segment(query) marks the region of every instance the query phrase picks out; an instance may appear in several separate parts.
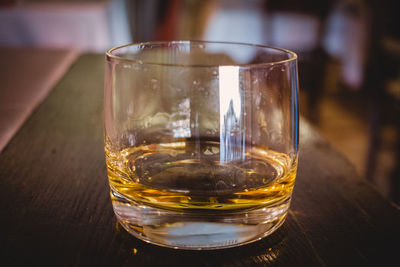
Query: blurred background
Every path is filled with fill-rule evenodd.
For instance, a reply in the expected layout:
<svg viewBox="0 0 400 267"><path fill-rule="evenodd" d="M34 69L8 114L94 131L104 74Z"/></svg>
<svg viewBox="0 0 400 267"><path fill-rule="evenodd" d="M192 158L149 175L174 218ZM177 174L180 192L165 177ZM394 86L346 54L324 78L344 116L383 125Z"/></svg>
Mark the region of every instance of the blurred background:
<svg viewBox="0 0 400 267"><path fill-rule="evenodd" d="M158 40L203 40L244 42L282 47L295 51L299 56L299 72L301 96L301 114L308 120L342 153L354 164L360 176L375 184L383 196L400 205L400 23L394 0L306 0L302 1L290 0L102 0L22 0L18 1L2 0L0 4L0 76L2 83L0 90L0 140L0 151L34 108L81 53L102 53L110 47L135 42Z"/></svg>

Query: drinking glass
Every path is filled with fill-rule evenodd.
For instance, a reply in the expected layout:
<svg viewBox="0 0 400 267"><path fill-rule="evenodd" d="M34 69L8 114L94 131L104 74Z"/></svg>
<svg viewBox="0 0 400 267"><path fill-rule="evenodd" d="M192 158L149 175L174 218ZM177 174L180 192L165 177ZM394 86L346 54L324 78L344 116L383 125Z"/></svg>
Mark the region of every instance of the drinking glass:
<svg viewBox="0 0 400 267"><path fill-rule="evenodd" d="M173 41L132 44L109 49L106 54L104 109L105 115L105 154L113 208L119 222L129 233L149 243L181 249L215 249L237 246L258 240L272 233L283 223L289 207L297 169L298 155L298 90L297 55L287 50L252 44L196 41Z"/></svg>

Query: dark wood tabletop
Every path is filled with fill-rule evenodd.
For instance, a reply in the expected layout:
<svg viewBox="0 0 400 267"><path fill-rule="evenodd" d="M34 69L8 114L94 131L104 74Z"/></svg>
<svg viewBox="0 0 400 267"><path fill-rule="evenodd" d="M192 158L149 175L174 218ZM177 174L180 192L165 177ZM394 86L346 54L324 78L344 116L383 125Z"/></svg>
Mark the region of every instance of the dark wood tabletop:
<svg viewBox="0 0 400 267"><path fill-rule="evenodd" d="M337 152L305 120L301 122L300 164L291 207L286 221L283 226L270 236L260 241L242 247L210 251L186 251L169 249L147 244L131 236L119 226L113 213L109 192L103 148L103 67L104 59L102 55L84 55L78 59L45 100L33 113L0 154L0 189L1 231L0 240L1 262L3 266L49 264L55 266L225 266L395 266L398 261L400 234L400 211L379 194L372 185L359 178L350 162Z"/></svg>

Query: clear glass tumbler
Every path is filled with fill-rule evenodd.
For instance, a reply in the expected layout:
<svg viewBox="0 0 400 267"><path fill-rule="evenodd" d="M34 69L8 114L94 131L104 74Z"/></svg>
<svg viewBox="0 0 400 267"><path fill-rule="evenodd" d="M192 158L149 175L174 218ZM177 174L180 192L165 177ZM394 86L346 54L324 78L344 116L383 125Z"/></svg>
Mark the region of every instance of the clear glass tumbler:
<svg viewBox="0 0 400 267"><path fill-rule="evenodd" d="M256 241L270 234L282 224L288 211L296 174L298 157L298 90L297 55L287 50L248 44L193 41L140 43L113 48L106 52L105 93L105 152L113 207L118 221L128 232L147 242L163 246L184 249L213 249L231 247Z"/></svg>

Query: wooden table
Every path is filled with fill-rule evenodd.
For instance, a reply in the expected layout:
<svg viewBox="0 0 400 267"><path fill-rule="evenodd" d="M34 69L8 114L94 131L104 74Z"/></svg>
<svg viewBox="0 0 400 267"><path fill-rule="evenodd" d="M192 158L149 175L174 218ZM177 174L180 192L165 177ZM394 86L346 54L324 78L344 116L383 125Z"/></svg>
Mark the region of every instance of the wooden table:
<svg viewBox="0 0 400 267"><path fill-rule="evenodd" d="M0 155L0 209L2 214L0 222L1 229L0 242L2 266L48 264L55 266L97 266L101 265L156 266L301 266L393 266L397 263L400 235L400 211L379 195L371 185L357 177L354 167L341 155L337 152L304 120L301 124L301 145L300 164L291 209L284 225L271 236L250 245L230 249L211 251L180 251L149 245L131 236L117 224L110 201L103 149L102 109L103 105L103 55L85 55L80 57L45 100L34 112Z"/></svg>

